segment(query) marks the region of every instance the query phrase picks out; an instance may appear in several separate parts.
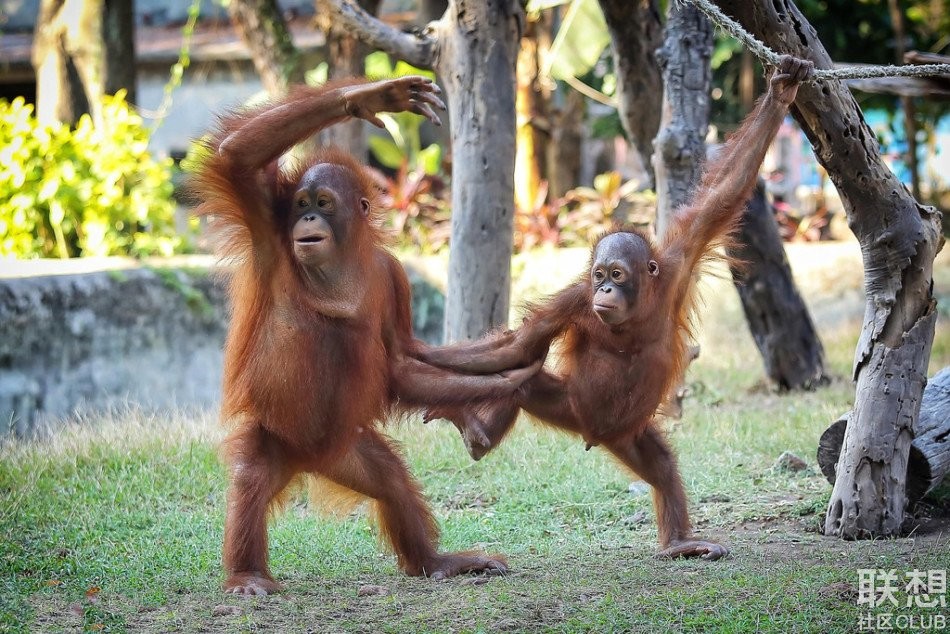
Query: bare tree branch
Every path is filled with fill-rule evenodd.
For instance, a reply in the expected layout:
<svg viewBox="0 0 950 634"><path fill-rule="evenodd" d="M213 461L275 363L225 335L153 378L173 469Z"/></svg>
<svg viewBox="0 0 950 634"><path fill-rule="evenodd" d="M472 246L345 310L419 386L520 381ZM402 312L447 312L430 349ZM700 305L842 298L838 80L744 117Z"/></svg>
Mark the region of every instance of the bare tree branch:
<svg viewBox="0 0 950 634"><path fill-rule="evenodd" d="M422 68L431 68L435 61L435 52L438 42L437 38L429 34L433 30L428 28L426 34L416 34L406 33L392 27L365 11L352 0L317 0L317 9L335 23L342 30L348 31L351 35L373 48L385 51L415 66Z"/></svg>

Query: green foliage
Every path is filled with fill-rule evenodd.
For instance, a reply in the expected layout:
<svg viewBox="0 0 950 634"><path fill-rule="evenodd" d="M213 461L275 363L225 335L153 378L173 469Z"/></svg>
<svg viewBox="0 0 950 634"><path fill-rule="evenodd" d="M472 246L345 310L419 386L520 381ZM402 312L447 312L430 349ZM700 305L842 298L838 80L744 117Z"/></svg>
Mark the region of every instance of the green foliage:
<svg viewBox="0 0 950 634"><path fill-rule="evenodd" d="M378 114L390 136L373 135L368 138L369 150L380 165L392 171L391 175L380 175L379 182L383 189L382 203L386 210L386 226L392 233L398 246L430 253L439 251L447 245L449 233L449 205L443 179L440 175L442 154L441 147L435 143L422 148L421 129L424 118L414 113L403 112ZM399 60L394 66L385 52L376 52L367 56L365 62L366 75L372 77L400 77L410 75L421 75L434 79L433 73Z"/></svg>
<svg viewBox="0 0 950 634"><path fill-rule="evenodd" d="M174 91L181 85L185 70L190 66L191 56L190 58L191 45L197 21L200 15L201 0L193 0L188 10L188 18L181 31L182 41L177 62L171 67L169 77L163 89L163 96L162 101L157 110L158 115L152 130L153 132L158 129L164 121L171 107Z"/></svg>
<svg viewBox="0 0 950 634"><path fill-rule="evenodd" d="M392 233L396 246L426 253L436 253L448 245L450 230L450 212L448 194L443 181L438 175L428 174L422 169L410 170L404 163L392 177L384 176L378 179L383 189L382 204L386 212L385 226Z"/></svg>
<svg viewBox="0 0 950 634"><path fill-rule="evenodd" d="M172 201L171 159L155 160L147 153L148 133L140 117L128 107L122 92L104 99L102 127L96 128L88 115L84 115L73 130L64 125L41 126L35 119L32 106L19 97L11 103L0 101L0 161L6 168L0 172L0 256L41 257L170 254L183 248L185 240L174 231L174 205Z"/></svg>
<svg viewBox="0 0 950 634"><path fill-rule="evenodd" d="M410 172L420 171L428 175L435 175L439 171L441 159L441 148L435 143L422 149L420 130L424 119L416 114L407 112L379 114L379 117L383 122L391 139L379 136L371 136L368 141L370 150L378 162L385 167L394 170L405 168ZM403 61L399 61L393 66L388 56L381 51L366 56L365 69L367 76L392 78L410 75L422 75L434 79L434 73L413 66Z"/></svg>
<svg viewBox="0 0 950 634"><path fill-rule="evenodd" d="M887 3L874 0L802 0L796 3L808 21L815 29L822 44L835 62L889 65L897 63L895 48L896 38ZM905 12L906 38L905 49L946 54L950 41L946 34L950 28L950 4L945 0L908 0L900 4ZM717 29L716 44L712 59L713 83L722 93L713 100L712 120L724 123L729 122L736 123L746 114L739 103L738 92L742 45ZM856 91L856 96L864 110L882 108L894 113L898 105L898 98L892 95L873 95ZM918 124L923 127L947 113L947 104L940 104L936 109L925 114L918 112ZM764 89L764 75L760 64L756 61L756 94Z"/></svg>
<svg viewBox="0 0 950 634"><path fill-rule="evenodd" d="M585 75L593 69L610 43L610 39L603 14L595 0L573 0L567 10L550 50L550 75L558 79L568 79Z"/></svg>

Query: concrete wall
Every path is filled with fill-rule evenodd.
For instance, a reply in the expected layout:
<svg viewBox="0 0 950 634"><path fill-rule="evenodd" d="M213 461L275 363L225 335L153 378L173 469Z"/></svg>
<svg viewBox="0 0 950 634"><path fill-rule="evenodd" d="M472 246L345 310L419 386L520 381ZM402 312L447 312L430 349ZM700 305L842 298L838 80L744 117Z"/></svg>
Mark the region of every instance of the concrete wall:
<svg viewBox="0 0 950 634"><path fill-rule="evenodd" d="M29 435L42 426L70 417L102 411L132 404L147 411L173 407L215 408L219 400L223 343L227 325L226 299L220 282L204 268L146 268L140 267L69 274L0 278L0 437L8 433ZM443 297L439 291L412 273L417 335L433 342L441 339Z"/></svg>

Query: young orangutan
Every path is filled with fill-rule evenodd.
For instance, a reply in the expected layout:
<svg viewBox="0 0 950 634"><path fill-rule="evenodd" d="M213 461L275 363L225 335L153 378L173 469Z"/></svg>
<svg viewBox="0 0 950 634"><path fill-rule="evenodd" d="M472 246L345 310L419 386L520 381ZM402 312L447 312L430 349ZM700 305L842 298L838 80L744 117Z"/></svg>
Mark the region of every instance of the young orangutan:
<svg viewBox="0 0 950 634"><path fill-rule="evenodd" d="M392 442L376 428L396 407L465 404L476 398L510 396L538 367L492 376L459 375L424 363L406 353L420 346L412 337L408 280L399 262L383 248L374 213L377 189L368 173L353 157L338 150L325 150L291 166L277 164L283 153L325 127L356 116L383 127L376 113L410 111L439 122L432 108L444 108L435 85L420 76L385 81L336 83L319 88L298 88L281 100L225 117L206 145L207 155L195 177L194 188L202 203L196 213L210 217L212 232L220 239L219 252L232 265L229 289L233 312L225 351L222 417L230 429L223 447L230 478L224 535L225 591L240 594L267 594L280 588L268 569L267 517L269 509L297 474L315 474L377 502L381 532L394 548L400 567L408 574L442 578L469 571L505 571L505 558L472 552L440 553L436 521Z"/></svg>
<svg viewBox="0 0 950 634"><path fill-rule="evenodd" d="M594 247L588 275L531 310L520 329L475 342L417 352L420 359L446 368L475 373L495 372L543 359L553 339L560 338L562 362L557 373L542 371L522 386L522 395L482 407L431 409L428 418L444 417L456 424L476 461L499 443L515 421L519 408L552 426L578 434L591 446L602 445L653 487L662 556L720 558L729 552L722 544L692 539L685 492L674 455L653 417L670 394L687 361L688 322L695 298L694 283L701 264L733 232L755 183L758 169L768 148L797 92L798 84L810 75L812 63L784 56L772 78L766 95L709 167L691 203L676 212L671 228L658 245L648 235L635 229L620 229L603 236Z"/></svg>

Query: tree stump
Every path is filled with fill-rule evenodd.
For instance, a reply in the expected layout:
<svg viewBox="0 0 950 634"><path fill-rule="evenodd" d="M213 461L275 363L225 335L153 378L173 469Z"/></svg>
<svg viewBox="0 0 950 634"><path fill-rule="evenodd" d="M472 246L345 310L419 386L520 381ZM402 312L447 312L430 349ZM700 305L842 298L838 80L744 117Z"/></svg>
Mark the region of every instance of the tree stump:
<svg viewBox="0 0 950 634"><path fill-rule="evenodd" d="M950 365L935 375L928 383L924 391L918 420L909 455L906 478L906 488L908 500L914 502L922 498L936 487L950 470ZM831 484L835 482L837 464L846 428L851 412L847 412L827 428L819 440L817 459L822 472Z"/></svg>

